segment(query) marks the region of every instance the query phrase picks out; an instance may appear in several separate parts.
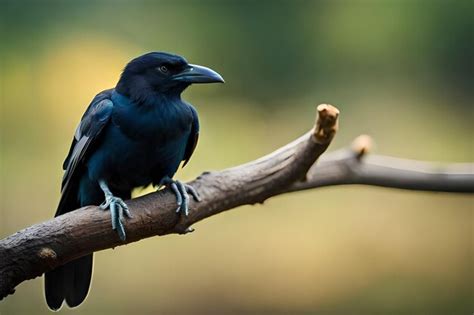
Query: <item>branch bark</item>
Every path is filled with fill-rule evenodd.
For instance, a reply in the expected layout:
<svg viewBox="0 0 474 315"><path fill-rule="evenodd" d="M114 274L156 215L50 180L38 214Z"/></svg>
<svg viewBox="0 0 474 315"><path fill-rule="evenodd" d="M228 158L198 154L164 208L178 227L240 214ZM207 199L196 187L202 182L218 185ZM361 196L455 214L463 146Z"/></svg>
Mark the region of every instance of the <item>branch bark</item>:
<svg viewBox="0 0 474 315"><path fill-rule="evenodd" d="M191 201L189 216L185 217L176 213L175 196L166 189L127 201L134 217L125 221L127 240L123 243L111 228L110 215L95 206L88 206L22 230L0 241L0 300L14 292L14 288L23 281L34 278L58 266L92 252L127 244L149 237L174 233L184 234L190 231L191 225L208 217L241 205L260 203L273 196L296 191L333 185L360 184L419 190L454 192L474 192L474 178L473 165L451 165L443 168L424 162L417 162L381 156L366 156L370 148L370 138L363 136L356 139L350 149L342 149L326 155L319 163L315 164L316 160L325 152L337 131L339 111L333 106L324 104L318 106L318 117L312 130L291 143L268 155L252 162L218 172L206 172L189 183L201 193L202 202Z"/></svg>

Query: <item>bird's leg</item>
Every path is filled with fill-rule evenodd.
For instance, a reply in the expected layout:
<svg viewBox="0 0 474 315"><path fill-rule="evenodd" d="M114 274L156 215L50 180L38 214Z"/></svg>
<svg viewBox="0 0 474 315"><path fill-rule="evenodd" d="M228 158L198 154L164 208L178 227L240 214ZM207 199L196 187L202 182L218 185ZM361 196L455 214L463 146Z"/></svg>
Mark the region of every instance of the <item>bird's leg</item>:
<svg viewBox="0 0 474 315"><path fill-rule="evenodd" d="M105 200L100 206L101 209L105 210L109 208L111 215L112 229L116 230L121 240L125 242L126 235L124 227L123 222L124 215L130 218L132 217L127 205L122 199L113 195L109 188L107 184L104 180L99 180L99 184L105 196Z"/></svg>
<svg viewBox="0 0 474 315"><path fill-rule="evenodd" d="M181 181L174 180L167 176L161 180L160 185L165 185L169 187L176 196L176 201L178 206L175 212L183 212L187 216L189 212L189 194L193 197L195 201L199 202L201 199L198 192L191 186L180 182Z"/></svg>

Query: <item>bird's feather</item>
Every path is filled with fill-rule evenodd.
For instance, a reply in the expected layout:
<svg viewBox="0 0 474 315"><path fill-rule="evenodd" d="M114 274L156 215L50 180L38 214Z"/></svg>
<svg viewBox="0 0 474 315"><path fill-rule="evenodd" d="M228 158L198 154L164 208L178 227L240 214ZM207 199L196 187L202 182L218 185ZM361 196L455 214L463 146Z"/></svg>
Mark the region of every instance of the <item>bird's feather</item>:
<svg viewBox="0 0 474 315"><path fill-rule="evenodd" d="M109 98L112 90L107 90L97 95L91 103L83 116L79 125L76 130L74 138L72 142L70 150L63 164L63 168L65 171L62 182L62 190L64 190L68 183L74 176L78 167L89 151L88 149L94 146L94 142L97 142L104 127L108 122L112 113L113 103Z"/></svg>
<svg viewBox="0 0 474 315"><path fill-rule="evenodd" d="M186 146L186 147L183 160L184 161L183 166L183 167L187 164L195 149L197 145L199 136L199 122L198 115L195 109L192 105L189 105L190 108L192 113L192 118L193 118L191 130Z"/></svg>

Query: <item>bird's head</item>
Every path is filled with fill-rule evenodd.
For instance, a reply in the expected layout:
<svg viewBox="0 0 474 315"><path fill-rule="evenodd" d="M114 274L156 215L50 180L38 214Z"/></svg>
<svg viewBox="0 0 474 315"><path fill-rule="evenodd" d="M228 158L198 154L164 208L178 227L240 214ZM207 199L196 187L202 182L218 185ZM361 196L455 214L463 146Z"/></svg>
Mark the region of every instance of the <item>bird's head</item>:
<svg viewBox="0 0 474 315"><path fill-rule="evenodd" d="M206 67L201 66L188 63L185 58L177 55L161 52L151 52L138 57L129 62L126 66L117 85L118 92L133 97L135 93L143 93L156 92L166 94L179 94L190 85L194 83L209 83L224 82L223 78L215 71Z"/></svg>

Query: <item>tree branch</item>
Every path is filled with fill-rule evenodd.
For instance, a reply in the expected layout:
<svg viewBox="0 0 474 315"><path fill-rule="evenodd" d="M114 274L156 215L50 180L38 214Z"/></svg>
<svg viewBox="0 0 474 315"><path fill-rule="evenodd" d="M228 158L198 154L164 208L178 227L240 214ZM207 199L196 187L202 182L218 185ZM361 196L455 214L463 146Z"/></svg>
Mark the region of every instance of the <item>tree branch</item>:
<svg viewBox="0 0 474 315"><path fill-rule="evenodd" d="M461 163L445 165L434 163L411 160L378 155L368 155L372 145L372 139L366 135L361 135L353 141L351 148L345 148L327 154L307 172L307 181L297 182L290 186L286 192L296 191L327 186L356 184L424 191L461 193L474 193L474 163Z"/></svg>
<svg viewBox="0 0 474 315"><path fill-rule="evenodd" d="M185 217L175 212L176 205L174 195L166 189L127 201L134 217L125 221L127 240L123 243L111 228L110 214L94 206L88 206L42 223L31 226L0 241L0 299L13 293L16 286L23 281L34 278L67 262L93 252L134 242L147 237L176 233L184 234L191 231L190 226L199 221L226 210L245 204L263 203L266 199L279 194L331 185L362 184L421 190L456 192L474 192L474 177L472 164L463 166L460 171L456 165L440 169L428 163L416 162L380 156L365 157L370 147L370 139L366 136L357 138L351 149L343 149L329 154L316 165L316 160L325 152L337 130L339 112L333 105L318 105L318 117L312 130L293 142L270 154L252 162L218 172L206 172L190 183L199 191L203 200L199 202L191 201L189 217Z"/></svg>

